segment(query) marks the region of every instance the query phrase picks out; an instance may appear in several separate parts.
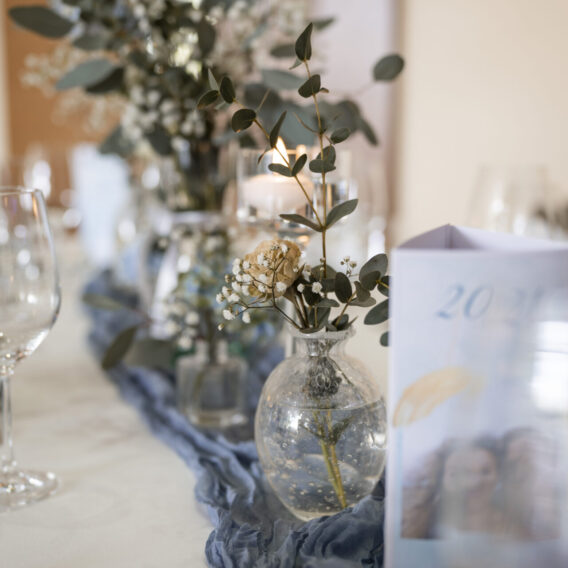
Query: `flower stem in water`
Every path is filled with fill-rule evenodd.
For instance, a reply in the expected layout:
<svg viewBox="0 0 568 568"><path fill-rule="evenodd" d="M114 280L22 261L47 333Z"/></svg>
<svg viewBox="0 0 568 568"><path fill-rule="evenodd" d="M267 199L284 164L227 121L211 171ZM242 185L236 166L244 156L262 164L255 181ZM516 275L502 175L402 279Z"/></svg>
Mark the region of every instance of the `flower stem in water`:
<svg viewBox="0 0 568 568"><path fill-rule="evenodd" d="M323 423L320 420L320 416L319 411L314 411L314 415L315 421L318 427L318 436L322 453L328 474L329 480L333 487L339 502L341 508L347 507L343 483L341 478L337 456L335 448L335 441L330 440L331 428L326 435ZM328 428L331 424L331 416L328 414Z"/></svg>

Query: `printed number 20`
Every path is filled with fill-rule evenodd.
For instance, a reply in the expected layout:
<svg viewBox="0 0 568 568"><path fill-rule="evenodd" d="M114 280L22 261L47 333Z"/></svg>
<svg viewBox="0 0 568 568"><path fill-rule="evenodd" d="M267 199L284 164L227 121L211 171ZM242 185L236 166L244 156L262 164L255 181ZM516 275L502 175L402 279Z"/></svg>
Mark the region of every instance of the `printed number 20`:
<svg viewBox="0 0 568 568"><path fill-rule="evenodd" d="M493 290L487 286L482 286L475 289L468 295L464 286L458 284L451 287L449 291L451 295L449 299L436 314L439 318L451 319L459 315L462 308L462 299L463 301L463 313L466 318L471 319L477 319L484 315L490 306L493 296Z"/></svg>

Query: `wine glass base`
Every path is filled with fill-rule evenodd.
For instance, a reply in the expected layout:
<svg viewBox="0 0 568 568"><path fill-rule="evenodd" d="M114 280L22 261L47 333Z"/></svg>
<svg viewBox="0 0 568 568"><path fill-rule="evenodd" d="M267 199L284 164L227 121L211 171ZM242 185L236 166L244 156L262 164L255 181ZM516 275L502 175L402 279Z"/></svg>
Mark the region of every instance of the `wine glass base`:
<svg viewBox="0 0 568 568"><path fill-rule="evenodd" d="M44 499L54 493L57 489L59 484L57 479L54 474L47 472L41 472L26 470L15 470L6 472L0 472L0 512L8 511L24 507Z"/></svg>

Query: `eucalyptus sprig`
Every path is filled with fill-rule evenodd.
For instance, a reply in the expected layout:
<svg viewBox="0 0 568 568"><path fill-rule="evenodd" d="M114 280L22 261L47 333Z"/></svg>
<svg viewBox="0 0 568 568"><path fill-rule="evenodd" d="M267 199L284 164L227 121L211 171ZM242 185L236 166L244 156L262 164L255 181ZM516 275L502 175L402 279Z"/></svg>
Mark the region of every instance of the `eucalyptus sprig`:
<svg viewBox="0 0 568 568"><path fill-rule="evenodd" d="M306 74L304 82L298 87L298 95L314 100L315 126L311 127L300 118L296 117L303 127L316 135L319 143L319 153L311 161L306 154L300 155L293 164L277 145L280 131L288 116L284 109L272 127L268 129L259 116L259 109L249 108L238 99L231 79L225 75L219 83L212 77L210 90L203 94L198 105L203 108L221 99L227 104L239 106L232 116L231 125L235 132L245 131L254 125L264 135L267 145L260 157L271 150L279 154L283 164L272 164L268 167L278 175L295 179L313 215L311 219L295 214L281 213L281 219L305 226L321 234L322 254L319 265L313 268L301 263L299 249L294 242L278 240L261 243L255 252L235 261L232 275L227 275L226 283L219 300L228 304L223 315L229 320L239 316L245 317L249 310L270 308L279 311L295 327L305 333L313 333L323 329L334 331L347 329L354 321L347 312L352 305L371 309L365 316L365 323L372 325L388 320L388 302L389 280L387 273L388 261L385 254L376 255L362 266L358 275L353 272L357 265L347 257L341 262L343 270L334 270L327 262L326 233L333 225L356 209L358 199L349 200L339 204L328 211L325 198L322 211L317 211L300 176L306 165L312 173L321 175L321 187L326 188L326 175L336 169L336 145L348 139L350 132L346 127L332 128L333 121L323 120L320 97L330 91L322 85L321 75L312 73L309 62L312 56L311 38L314 24L309 24L297 39L294 48L296 60L292 68L303 66ZM280 296L291 302L296 316L294 320L279 308L277 301ZM386 58L389 80L393 78L403 69L400 63L397 73ZM388 298L377 304L371 294L375 289ZM386 345L389 337L386 333L381 336L381 344ZM331 310L339 308L339 313L331 315ZM332 292L336 299L328 297Z"/></svg>

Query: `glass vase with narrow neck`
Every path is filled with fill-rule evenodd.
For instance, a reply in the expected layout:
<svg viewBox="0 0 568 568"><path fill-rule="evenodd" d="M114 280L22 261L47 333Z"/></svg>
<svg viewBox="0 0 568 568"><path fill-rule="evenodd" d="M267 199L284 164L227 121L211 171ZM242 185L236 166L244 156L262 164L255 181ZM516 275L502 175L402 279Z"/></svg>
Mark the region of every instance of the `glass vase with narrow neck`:
<svg viewBox="0 0 568 568"><path fill-rule="evenodd" d="M255 436L260 462L270 485L283 504L300 519L305 520L335 513L355 503L372 492L383 472L386 452L386 410L376 377L372 376L362 363L345 354L345 343L355 332L350 329L345 331L307 334L292 331L296 344L295 353L277 366L268 378L261 394L255 418Z"/></svg>
<svg viewBox="0 0 568 568"><path fill-rule="evenodd" d="M220 429L247 423L246 406L246 376L247 366L244 360L229 355L226 341L218 338L210 341L198 340L194 354L178 359L176 366L176 394L178 408L192 424L205 428Z"/></svg>

